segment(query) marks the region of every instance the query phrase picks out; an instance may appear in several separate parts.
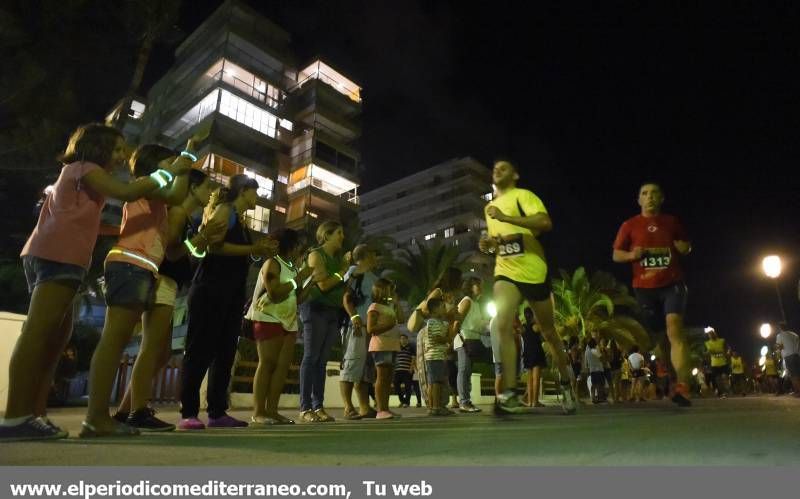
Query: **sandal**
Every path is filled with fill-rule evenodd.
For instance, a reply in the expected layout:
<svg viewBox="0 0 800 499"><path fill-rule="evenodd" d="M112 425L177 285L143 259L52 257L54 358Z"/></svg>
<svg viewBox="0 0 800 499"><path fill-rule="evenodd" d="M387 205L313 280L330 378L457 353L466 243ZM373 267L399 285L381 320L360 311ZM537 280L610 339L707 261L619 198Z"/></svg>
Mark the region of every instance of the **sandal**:
<svg viewBox="0 0 800 499"><path fill-rule="evenodd" d="M138 429L123 423L116 422L116 425L114 429L109 431L107 430L103 431L99 430L94 426L84 421L81 424L82 428L78 438L118 437L138 436L140 433Z"/></svg>
<svg viewBox="0 0 800 499"><path fill-rule="evenodd" d="M295 421L282 415L278 413L274 414L269 417L274 421L273 425L288 425L295 424Z"/></svg>
<svg viewBox="0 0 800 499"><path fill-rule="evenodd" d="M351 410L344 413L344 419L347 420L358 420L362 419L362 416L354 409Z"/></svg>

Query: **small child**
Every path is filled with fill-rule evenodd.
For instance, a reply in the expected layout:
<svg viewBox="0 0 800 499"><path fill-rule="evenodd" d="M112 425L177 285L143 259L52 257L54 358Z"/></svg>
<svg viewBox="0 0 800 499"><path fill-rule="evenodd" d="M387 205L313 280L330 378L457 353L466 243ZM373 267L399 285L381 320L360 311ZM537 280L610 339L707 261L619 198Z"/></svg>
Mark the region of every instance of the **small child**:
<svg viewBox="0 0 800 499"><path fill-rule="evenodd" d="M374 283L372 290L372 296L373 302L370 306L367 313L367 331L371 336L368 349L374 360L377 371L377 377L375 385L377 412L376 419L390 419L401 416L389 410L389 401L390 389L394 366L395 355L401 349L400 340L400 332L397 327L399 315L394 285L391 281L381 278Z"/></svg>
<svg viewBox="0 0 800 499"><path fill-rule="evenodd" d="M636 344L631 347L631 352L628 358L629 365L630 365L632 381L631 400L634 401L645 402L643 392L646 375L644 368L645 359L639 352L639 348Z"/></svg>
<svg viewBox="0 0 800 499"><path fill-rule="evenodd" d="M455 414L443 406L441 392L448 375L446 363L449 335L449 325L444 319L446 313L444 301L436 297L428 300L429 317L426 323L427 333L427 340L425 344L424 358L427 375L427 381L429 389L428 398L430 405L428 414L432 416L446 416Z"/></svg>
<svg viewBox="0 0 800 499"><path fill-rule="evenodd" d="M400 402L400 407L406 408L410 407L410 402L412 391L412 368L415 356L414 347L409 343L407 334L401 334L400 339L401 348L398 352L395 359L394 384L396 394Z"/></svg>

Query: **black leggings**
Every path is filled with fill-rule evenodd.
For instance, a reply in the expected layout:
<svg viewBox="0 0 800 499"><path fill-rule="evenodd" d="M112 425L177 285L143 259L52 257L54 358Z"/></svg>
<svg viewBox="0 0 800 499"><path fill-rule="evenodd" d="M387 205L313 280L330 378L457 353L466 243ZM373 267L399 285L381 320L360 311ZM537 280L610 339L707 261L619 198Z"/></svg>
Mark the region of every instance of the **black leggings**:
<svg viewBox="0 0 800 499"><path fill-rule="evenodd" d="M244 303L245 299L243 295L214 287L201 284L192 286L188 298L188 326L182 372L181 411L183 418L197 417L200 406L200 386L208 370L207 411L210 418L222 417L228 409L228 390L231 378L231 372L236 353Z"/></svg>

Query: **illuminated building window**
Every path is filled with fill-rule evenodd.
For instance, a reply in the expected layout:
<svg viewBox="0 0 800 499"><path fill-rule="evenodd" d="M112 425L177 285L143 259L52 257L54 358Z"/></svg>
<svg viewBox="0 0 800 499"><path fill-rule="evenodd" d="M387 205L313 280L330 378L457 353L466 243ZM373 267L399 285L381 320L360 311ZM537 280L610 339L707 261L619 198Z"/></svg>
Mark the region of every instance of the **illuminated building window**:
<svg viewBox="0 0 800 499"><path fill-rule="evenodd" d="M485 194L481 197L486 201L488 202L492 201L492 192L490 192Z"/></svg>
<svg viewBox="0 0 800 499"><path fill-rule="evenodd" d="M431 234L426 234L424 237L425 241L431 240L435 238L436 238L436 233L429 233Z"/></svg>
<svg viewBox="0 0 800 499"><path fill-rule="evenodd" d="M350 80L323 62L317 60L301 71L298 76L298 81L301 86L308 81L315 79L320 80L330 85L339 92L345 95L355 102L360 102L360 87Z"/></svg>
<svg viewBox="0 0 800 499"><path fill-rule="evenodd" d="M454 231L455 231L454 227L450 227L450 228L445 229L444 233L444 237L447 238L451 237L454 235Z"/></svg>
<svg viewBox="0 0 800 499"><path fill-rule="evenodd" d="M280 213L286 213L286 208L282 206L278 205L275 208L276 211Z"/></svg>
<svg viewBox="0 0 800 499"><path fill-rule="evenodd" d="M357 184L341 176L337 175L314 164L299 169L292 172L286 192L290 194L310 186L315 187L336 196L346 195L349 201L358 205Z"/></svg>
<svg viewBox="0 0 800 499"><path fill-rule="evenodd" d="M245 175L256 180L259 186L257 190L257 196L268 199L272 199L274 184L273 180L262 176L249 169L245 169L244 172Z"/></svg>
<svg viewBox="0 0 800 499"><path fill-rule="evenodd" d="M269 223L270 209L257 205L254 209L245 211L244 216L246 225L251 229L258 232L267 233L269 228Z"/></svg>

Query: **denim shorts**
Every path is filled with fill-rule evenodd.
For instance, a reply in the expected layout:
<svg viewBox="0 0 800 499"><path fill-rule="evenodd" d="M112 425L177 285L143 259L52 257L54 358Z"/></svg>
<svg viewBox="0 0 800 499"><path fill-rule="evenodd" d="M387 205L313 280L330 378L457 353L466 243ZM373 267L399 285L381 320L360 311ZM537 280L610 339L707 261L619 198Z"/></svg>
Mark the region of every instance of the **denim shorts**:
<svg viewBox="0 0 800 499"><path fill-rule="evenodd" d="M426 360L427 380L429 384L438 383L444 384L447 380L448 376L447 368L445 360Z"/></svg>
<svg viewBox="0 0 800 499"><path fill-rule="evenodd" d="M27 281L29 292L33 292L34 288L41 283L49 281L75 281L79 284L83 283L85 277L87 272L83 267L77 265L57 262L30 255L24 255L22 258L25 276Z"/></svg>
<svg viewBox="0 0 800 499"><path fill-rule="evenodd" d="M373 352L369 352L372 357L376 366L387 365L393 366L396 352L390 351L377 351Z"/></svg>
<svg viewBox="0 0 800 499"><path fill-rule="evenodd" d="M149 308L153 305L155 297L156 278L151 271L123 262L108 262L105 267L104 277L105 281L105 297L107 306L132 306Z"/></svg>

